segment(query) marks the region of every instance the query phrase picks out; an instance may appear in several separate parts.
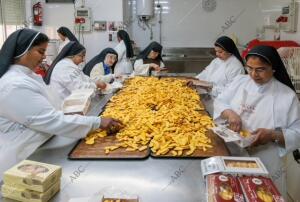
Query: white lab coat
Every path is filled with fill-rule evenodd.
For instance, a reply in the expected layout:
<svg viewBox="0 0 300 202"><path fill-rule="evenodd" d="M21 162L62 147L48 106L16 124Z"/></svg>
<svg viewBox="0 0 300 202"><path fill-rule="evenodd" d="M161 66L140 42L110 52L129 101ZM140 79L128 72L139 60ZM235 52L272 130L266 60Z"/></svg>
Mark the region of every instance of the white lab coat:
<svg viewBox="0 0 300 202"><path fill-rule="evenodd" d="M134 75L141 76L148 76L149 74L150 68L150 64L145 64L143 63L143 59L139 59L135 61L134 66ZM160 62L160 68L166 67L165 66L165 65L161 60Z"/></svg>
<svg viewBox="0 0 300 202"><path fill-rule="evenodd" d="M213 88L210 94L213 98L218 96L225 88L237 75L244 74L244 70L243 66L239 60L234 56L232 55L225 61L222 60L218 58L215 58L201 73L196 76L197 79L207 81L212 83L213 84Z"/></svg>
<svg viewBox="0 0 300 202"><path fill-rule="evenodd" d="M103 62L99 62L101 63L95 64L90 73L90 78L95 82L99 80L106 83L110 83L114 77L114 74L109 74L105 75L104 67L103 66Z"/></svg>
<svg viewBox="0 0 300 202"><path fill-rule="evenodd" d="M91 78L84 74L82 70L70 59L69 58L65 58L63 59L57 63L53 70L50 81L50 86L54 89L56 90L60 97L61 101L63 101L66 97L70 95L73 90L80 89L93 89L96 91L97 87L95 83L91 80Z"/></svg>
<svg viewBox="0 0 300 202"><path fill-rule="evenodd" d="M63 49L65 45L66 45L71 41L67 38L66 37L64 41L62 41L60 40L58 51L58 55L62 49Z"/></svg>
<svg viewBox="0 0 300 202"><path fill-rule="evenodd" d="M53 135L58 135L73 138L84 138L89 131L99 128L101 119L98 117L86 117L78 115L64 115L62 111L58 111L54 98L55 96L49 90L49 86L46 86L42 78L26 67L19 65L12 65L6 74L0 80L0 101L1 105L0 110L0 181L2 180L3 172L20 161L26 158Z"/></svg>
<svg viewBox="0 0 300 202"><path fill-rule="evenodd" d="M245 75L236 77L226 90L215 99L214 108L215 106L214 117L218 121L222 112L227 109L232 109L242 118L243 128L251 132L259 128L265 128L272 129L281 128L283 132L285 141L285 147L281 147L274 143L269 143L266 145L262 145L248 150L250 155L260 157L261 159L268 169L273 180L284 197L286 198L286 172L285 155L289 152L300 147L300 108L298 99L295 93L290 88L273 78L267 83L263 85L258 85L247 75Z"/></svg>
<svg viewBox="0 0 300 202"><path fill-rule="evenodd" d="M115 75L120 76L118 75L130 74L134 71L133 70L132 64L129 58L127 58L126 53L126 46L123 40L121 40L118 45L114 48L115 50L118 54L118 61L115 67L114 72Z"/></svg>

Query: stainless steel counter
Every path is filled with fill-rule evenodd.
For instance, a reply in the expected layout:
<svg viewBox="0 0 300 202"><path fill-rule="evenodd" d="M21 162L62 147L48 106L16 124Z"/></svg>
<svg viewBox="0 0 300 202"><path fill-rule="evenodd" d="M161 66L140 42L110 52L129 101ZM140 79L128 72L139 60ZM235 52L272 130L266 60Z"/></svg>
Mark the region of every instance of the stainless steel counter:
<svg viewBox="0 0 300 202"><path fill-rule="evenodd" d="M60 165L63 167L62 188L61 192L51 201L67 201L71 198L76 197L92 197L96 194L102 195L107 189L114 188L132 195L138 195L141 202L154 202L158 201L169 202L180 202L184 201L193 202L198 202L205 201L205 187L202 178L200 168L200 160L186 160L148 159L139 161L135 160L101 161L71 161L66 159L69 152L74 144L55 149L41 150L32 155L29 159Z"/></svg>
<svg viewBox="0 0 300 202"><path fill-rule="evenodd" d="M50 201L55 202L67 202L69 199L79 197L88 197L85 199L79 199L80 202L88 201L93 202L92 198L99 198L104 194L106 194L112 190L118 190L124 194L133 195L137 195L141 202L202 202L206 201L206 193L204 181L201 174L200 165L200 159L158 159L150 158L143 160L108 160L80 161L68 160L68 154L77 141L59 137L54 137L28 158L32 160L38 161L62 166L63 172L61 180L61 191ZM89 115L98 115L105 103L111 95L98 97L92 102L93 106L90 111ZM1 198L0 201L7 202L12 202L13 200Z"/></svg>

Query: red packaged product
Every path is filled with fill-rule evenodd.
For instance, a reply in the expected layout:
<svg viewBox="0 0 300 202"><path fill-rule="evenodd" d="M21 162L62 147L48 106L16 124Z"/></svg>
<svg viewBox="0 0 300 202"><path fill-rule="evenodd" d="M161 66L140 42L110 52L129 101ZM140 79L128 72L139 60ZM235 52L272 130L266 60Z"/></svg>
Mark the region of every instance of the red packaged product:
<svg viewBox="0 0 300 202"><path fill-rule="evenodd" d="M240 183L245 197L247 202L283 202L285 201L270 178L258 176L244 176L242 177L238 177Z"/></svg>
<svg viewBox="0 0 300 202"><path fill-rule="evenodd" d="M208 200L208 202L244 202L243 192L242 191L237 178L231 175L227 174L211 174L213 175L208 175L206 178L207 182Z"/></svg>

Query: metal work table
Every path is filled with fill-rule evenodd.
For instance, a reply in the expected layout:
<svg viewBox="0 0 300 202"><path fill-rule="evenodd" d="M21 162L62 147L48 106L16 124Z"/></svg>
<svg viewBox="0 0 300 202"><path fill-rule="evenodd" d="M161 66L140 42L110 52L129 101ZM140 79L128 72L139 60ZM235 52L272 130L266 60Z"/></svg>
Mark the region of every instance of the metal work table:
<svg viewBox="0 0 300 202"><path fill-rule="evenodd" d="M28 159L62 166L61 190L50 202L68 202L71 198L88 197L85 199L79 199L80 202L95 201L90 198L100 197L109 191L114 190L119 190L126 194L139 196L140 202L202 202L206 201L206 193L204 180L201 173L200 164L201 159L155 159L150 157L144 160L68 160L68 154L76 143L78 141L56 136L42 146L32 155ZM111 95L99 96L93 100L89 115L98 115ZM0 198L0 201L7 202L13 202L10 199ZM231 153L235 153L232 146L230 147Z"/></svg>

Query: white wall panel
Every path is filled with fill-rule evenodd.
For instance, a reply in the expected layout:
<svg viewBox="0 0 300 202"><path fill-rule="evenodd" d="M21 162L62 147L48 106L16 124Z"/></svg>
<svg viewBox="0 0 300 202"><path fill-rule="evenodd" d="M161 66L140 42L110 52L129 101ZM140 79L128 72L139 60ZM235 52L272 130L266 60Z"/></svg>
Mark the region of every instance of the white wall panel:
<svg viewBox="0 0 300 202"><path fill-rule="evenodd" d="M42 27L38 27L34 26L33 28L41 31L45 33L52 39L58 39L56 31L59 26L65 26L69 28L74 32L74 4L68 3L45 3L45 0L42 0L43 6L43 18L44 22ZM100 21L123 21L123 11L122 0L85 0L86 6L91 8L92 12L93 20ZM103 32L95 31L84 33L84 44L87 49L87 55L86 59L88 60L97 54L103 49L107 47L115 47L117 43L116 40L112 42L108 42L108 31ZM30 19L31 13L31 8L32 4L36 2L36 0L32 0L30 5L27 1L26 5L27 7L26 12L27 19ZM82 1L77 1L76 6L80 3ZM81 37L81 41L83 44L82 35Z"/></svg>
<svg viewBox="0 0 300 202"><path fill-rule="evenodd" d="M217 0L217 6L215 11L211 12L207 12L202 9L202 0L188 0L184 1L180 0L161 0L160 2L163 7L162 22L162 44L167 47L211 47L216 38L221 34L225 34L230 36L234 35L237 37L241 44L245 44L250 40L256 37L256 30L262 23L261 13L258 7L258 0ZM131 27L134 38L139 46L144 47L150 42L150 33L149 29L143 31L138 25L137 20L135 15L133 15L133 23ZM156 16L151 22L153 25L153 40L159 41L158 13ZM237 19L231 26L223 32L222 26L225 26L226 21L231 19Z"/></svg>

